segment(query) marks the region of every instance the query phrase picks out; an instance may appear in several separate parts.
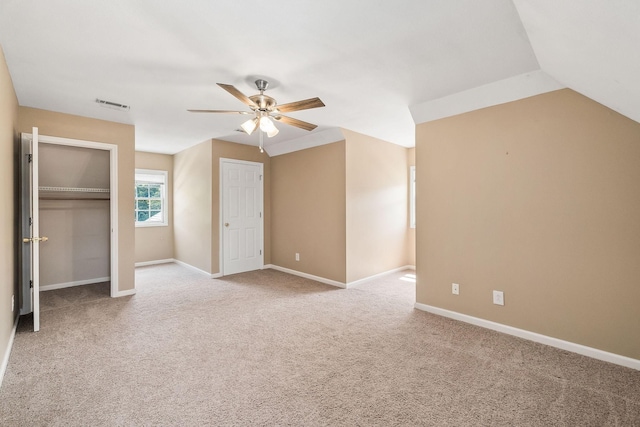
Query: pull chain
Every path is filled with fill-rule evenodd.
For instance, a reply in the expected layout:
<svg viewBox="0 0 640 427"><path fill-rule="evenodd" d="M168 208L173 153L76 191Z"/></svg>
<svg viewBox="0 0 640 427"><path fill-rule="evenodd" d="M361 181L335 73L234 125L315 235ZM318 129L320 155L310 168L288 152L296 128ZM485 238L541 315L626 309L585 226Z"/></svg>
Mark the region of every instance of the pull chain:
<svg viewBox="0 0 640 427"><path fill-rule="evenodd" d="M263 147L263 134L262 130L259 129L259 148L261 153L263 153L264 152Z"/></svg>

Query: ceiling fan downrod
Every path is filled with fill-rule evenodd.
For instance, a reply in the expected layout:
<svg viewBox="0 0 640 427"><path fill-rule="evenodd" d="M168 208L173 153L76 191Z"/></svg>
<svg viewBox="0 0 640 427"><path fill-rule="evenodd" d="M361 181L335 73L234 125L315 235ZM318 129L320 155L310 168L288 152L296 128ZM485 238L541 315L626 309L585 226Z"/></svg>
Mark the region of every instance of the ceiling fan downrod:
<svg viewBox="0 0 640 427"><path fill-rule="evenodd" d="M263 79L259 79L255 81L255 83L258 89L261 93L268 89L269 82Z"/></svg>

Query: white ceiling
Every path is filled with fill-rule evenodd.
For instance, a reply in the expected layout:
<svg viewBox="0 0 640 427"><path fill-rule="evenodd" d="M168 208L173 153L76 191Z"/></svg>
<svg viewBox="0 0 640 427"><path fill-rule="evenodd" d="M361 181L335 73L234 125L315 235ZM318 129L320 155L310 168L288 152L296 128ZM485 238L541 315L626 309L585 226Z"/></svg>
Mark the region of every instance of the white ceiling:
<svg viewBox="0 0 640 427"><path fill-rule="evenodd" d="M638 121L640 117L639 1L633 0L595 0L580 2L580 7L555 0L395 0L277 0L269 2L258 0L82 0L0 0L0 38L20 105L121 122L136 125L136 150L173 153L211 138L257 145L257 134L250 136L235 131L246 116L187 113L187 108L247 110L242 103L214 84L218 82L232 84L249 96L256 93L254 78L265 77L272 83L267 94L284 103L319 96L327 107L288 114L293 117L320 125L311 133L279 123L280 134L266 144L293 144L318 134L316 141L340 134L335 128L345 128L405 146L414 146L415 110L439 110L429 118L484 107L487 90L500 87L502 101L568 86ZM96 106L96 97L132 106L127 113ZM521 84L537 79L529 90L518 89Z"/></svg>

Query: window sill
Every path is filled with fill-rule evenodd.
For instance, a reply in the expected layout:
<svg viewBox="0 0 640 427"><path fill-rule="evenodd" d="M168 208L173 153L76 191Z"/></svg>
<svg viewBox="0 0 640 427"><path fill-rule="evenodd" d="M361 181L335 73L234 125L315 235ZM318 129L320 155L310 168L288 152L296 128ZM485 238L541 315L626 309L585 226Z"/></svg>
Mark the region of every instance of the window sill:
<svg viewBox="0 0 640 427"><path fill-rule="evenodd" d="M168 224L166 223L140 223L136 222L135 225L136 228L159 227L168 227Z"/></svg>

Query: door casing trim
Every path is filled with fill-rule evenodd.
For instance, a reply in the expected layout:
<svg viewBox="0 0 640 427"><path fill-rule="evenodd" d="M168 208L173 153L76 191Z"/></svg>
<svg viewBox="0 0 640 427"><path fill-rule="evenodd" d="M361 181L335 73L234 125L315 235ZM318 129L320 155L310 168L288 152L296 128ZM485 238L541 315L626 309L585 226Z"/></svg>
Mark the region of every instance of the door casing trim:
<svg viewBox="0 0 640 427"><path fill-rule="evenodd" d="M118 289L118 273L119 269L118 262L118 165L118 146L114 144L58 137L43 135L38 135L39 143L45 143L58 145L71 146L93 149L106 150L110 152L110 227L111 231L110 236L110 296L115 297L122 296ZM31 138L33 134L23 133L22 137ZM133 290L135 293L135 286Z"/></svg>

